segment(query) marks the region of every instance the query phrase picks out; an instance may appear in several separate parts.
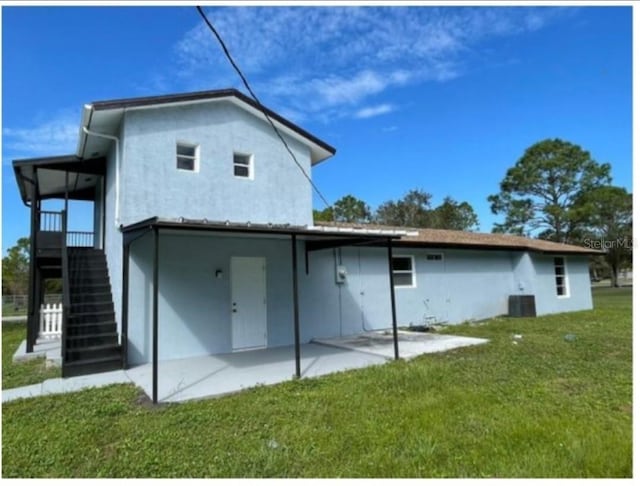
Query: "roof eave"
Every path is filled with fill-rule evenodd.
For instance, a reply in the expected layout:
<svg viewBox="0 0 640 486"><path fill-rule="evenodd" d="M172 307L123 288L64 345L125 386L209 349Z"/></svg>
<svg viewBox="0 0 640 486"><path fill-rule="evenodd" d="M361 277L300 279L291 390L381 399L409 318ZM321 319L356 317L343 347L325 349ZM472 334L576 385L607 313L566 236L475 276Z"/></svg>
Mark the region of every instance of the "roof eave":
<svg viewBox="0 0 640 486"><path fill-rule="evenodd" d="M415 248L439 248L468 250L471 249L476 250L499 251L524 251L543 254L554 255L600 255L604 253L598 250L574 249L544 249L523 245L509 245L470 243L438 242L416 241L401 240L394 242L394 246L410 247Z"/></svg>
<svg viewBox="0 0 640 486"><path fill-rule="evenodd" d="M311 164L315 165L335 155L336 149L282 116L235 89L223 89L197 92L133 98L99 101L95 101L85 105L84 107L77 152L80 157L84 149L84 142L86 135L82 128L85 127L89 128L92 113L103 111L152 108L167 104L189 104L226 99L232 100L257 116L264 116L265 112L270 119L282 129L295 138L304 139L311 149Z"/></svg>
<svg viewBox="0 0 640 486"><path fill-rule="evenodd" d="M124 233L129 233L144 229L154 228L175 230L222 232L253 233L277 235L295 235L322 238L329 238L362 239L365 235L369 240L379 242L398 239L402 235L380 234L369 234L340 232L336 231L331 232L314 230L304 226L294 226L276 225L270 226L263 224L228 223L220 221L214 221L210 222L185 220L185 221L163 219L156 216L128 225L121 225L120 229Z"/></svg>

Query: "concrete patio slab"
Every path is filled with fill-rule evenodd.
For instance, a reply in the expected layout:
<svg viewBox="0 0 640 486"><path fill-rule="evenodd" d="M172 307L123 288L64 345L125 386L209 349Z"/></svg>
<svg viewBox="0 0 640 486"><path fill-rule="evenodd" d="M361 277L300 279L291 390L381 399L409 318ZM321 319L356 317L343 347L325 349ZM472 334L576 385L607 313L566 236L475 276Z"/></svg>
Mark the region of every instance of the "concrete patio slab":
<svg viewBox="0 0 640 486"><path fill-rule="evenodd" d="M175 402L222 395L261 385L273 384L291 380L295 374L294 346L281 347L179 360L164 361L159 363L158 396L160 402ZM301 374L303 378L319 376L331 373L385 363L387 358L359 352L314 344L303 344L301 348ZM152 368L149 363L126 370L127 375L151 397L152 391Z"/></svg>
<svg viewBox="0 0 640 486"><path fill-rule="evenodd" d="M21 342L13 356L13 362L27 361L43 357L50 361L59 365L61 362L61 342L59 339L39 340L34 346L33 353L26 353L26 339Z"/></svg>
<svg viewBox="0 0 640 486"><path fill-rule="evenodd" d="M159 362L158 397L160 402L176 402L220 396L260 385L268 385L291 380L295 373L294 346L284 346L274 348ZM314 343L301 345L301 378L316 377L336 372L382 364L393 359L393 335L388 332L373 332L354 336L320 340ZM2 391L2 402L43 395L72 392L90 388L122 383L133 383L144 390L147 395L152 396L152 367L150 363L124 370L67 378L49 379L40 384ZM399 331L399 351L402 358L409 359L421 354L439 352L459 347L480 344L488 341L483 339L437 334ZM59 342L42 343L38 353L59 353Z"/></svg>
<svg viewBox="0 0 640 486"><path fill-rule="evenodd" d="M487 339L464 337L451 335L422 332L398 331L398 346L400 358L410 359L422 354L437 353L461 347L486 343ZM391 359L394 357L393 334L389 331L373 331L356 335L325 339L315 339L314 342L321 344L375 355Z"/></svg>

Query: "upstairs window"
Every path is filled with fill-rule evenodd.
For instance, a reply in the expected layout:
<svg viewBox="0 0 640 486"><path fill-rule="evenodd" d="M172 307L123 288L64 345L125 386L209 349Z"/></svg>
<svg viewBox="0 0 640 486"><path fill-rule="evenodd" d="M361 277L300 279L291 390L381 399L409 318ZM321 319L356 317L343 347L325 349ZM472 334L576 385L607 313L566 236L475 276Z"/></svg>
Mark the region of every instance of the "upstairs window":
<svg viewBox="0 0 640 486"><path fill-rule="evenodd" d="M234 153L233 158L233 172L236 177L252 179L253 177L253 159L252 155L239 153Z"/></svg>
<svg viewBox="0 0 640 486"><path fill-rule="evenodd" d="M415 270L413 256L394 256L392 260L393 276L394 288L408 288L415 287Z"/></svg>
<svg viewBox="0 0 640 486"><path fill-rule="evenodd" d="M198 170L199 147L200 146L181 142L176 143L176 153L177 169L187 171L197 172Z"/></svg>
<svg viewBox="0 0 640 486"><path fill-rule="evenodd" d="M566 273L566 269L565 260L563 257L555 257L554 260L555 282L556 288L556 293L558 297L569 297L568 277Z"/></svg>

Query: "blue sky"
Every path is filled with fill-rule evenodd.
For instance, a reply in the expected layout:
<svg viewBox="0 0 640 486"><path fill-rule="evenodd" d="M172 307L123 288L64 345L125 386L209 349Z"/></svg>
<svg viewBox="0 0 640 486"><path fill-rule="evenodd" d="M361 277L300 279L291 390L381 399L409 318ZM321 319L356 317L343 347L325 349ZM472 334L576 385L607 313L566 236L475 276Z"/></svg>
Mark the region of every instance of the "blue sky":
<svg viewBox="0 0 640 486"><path fill-rule="evenodd" d="M499 182L528 146L543 139L558 137L583 146L597 161L612 163L613 183L632 190L632 9L628 7L550 7L272 8L205 8L263 103L338 148L336 156L313 169L313 179L330 202L351 193L374 207L389 199L397 199L414 187L432 193L435 206L446 196L470 202L478 214L483 232L502 218L490 214L487 196L498 191ZM239 81L193 7L6 7L2 8L2 253L28 232L28 211L19 198L11 161L16 158L66 154L75 151L82 104L98 100L240 86ZM88 207L78 207L72 216L74 229L90 229Z"/></svg>

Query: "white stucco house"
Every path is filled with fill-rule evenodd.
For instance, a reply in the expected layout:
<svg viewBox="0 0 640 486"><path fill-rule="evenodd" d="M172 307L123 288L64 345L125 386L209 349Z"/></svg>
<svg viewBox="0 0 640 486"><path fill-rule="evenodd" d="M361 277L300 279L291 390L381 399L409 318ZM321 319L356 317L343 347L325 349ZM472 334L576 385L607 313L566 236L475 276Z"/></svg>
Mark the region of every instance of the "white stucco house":
<svg viewBox="0 0 640 486"><path fill-rule="evenodd" d="M511 236L425 229L405 229L333 224L315 225L312 216L312 189L256 103L242 93L233 89L94 102L83 107L76 154L14 161L14 168L22 199L31 209L31 272L27 349L36 342L42 280L62 276L64 284L63 375L68 376L153 362L156 381L158 361L289 345L295 346L296 374L300 374L300 344L314 339L357 334L364 331L434 323L453 324L505 314L534 315L592 308L588 263L589 249ZM275 113L266 111L306 173L335 154L335 148ZM93 201L94 223L92 232L75 232L67 226L66 211L54 212L42 209L46 199Z"/></svg>

